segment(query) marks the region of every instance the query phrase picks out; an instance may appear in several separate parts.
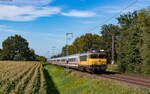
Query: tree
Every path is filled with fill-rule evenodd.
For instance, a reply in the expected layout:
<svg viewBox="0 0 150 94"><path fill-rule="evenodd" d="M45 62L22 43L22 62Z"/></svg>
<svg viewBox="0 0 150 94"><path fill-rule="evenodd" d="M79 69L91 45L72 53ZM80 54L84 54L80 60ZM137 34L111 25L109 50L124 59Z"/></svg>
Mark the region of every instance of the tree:
<svg viewBox="0 0 150 94"><path fill-rule="evenodd" d="M114 47L115 45L114 50L114 56L116 61L117 57L117 53L118 43L119 45L118 40L120 32L119 26L111 24L107 25L103 25L100 33L102 34L102 42L101 40L102 43L100 44L104 45L102 47L106 52L107 56L107 60L109 64L110 63L112 55L112 35L114 38L114 43L115 41L114 45L115 43Z"/></svg>
<svg viewBox="0 0 150 94"><path fill-rule="evenodd" d="M31 49L30 47L29 51L28 55L27 53L28 60L33 61L39 61L39 59L37 55L35 53L34 49Z"/></svg>
<svg viewBox="0 0 150 94"><path fill-rule="evenodd" d="M119 51L118 50L119 54L119 59L118 57L119 64L119 68L121 72L140 72L140 68L139 65L140 67L142 60L141 62L140 49L139 45L140 41L141 37L140 38L141 32L141 31L137 24L137 21L138 15L136 11L135 12L126 14L125 15L121 15L118 19L118 23L120 24L120 29L121 31L120 36Z"/></svg>
<svg viewBox="0 0 150 94"><path fill-rule="evenodd" d="M75 39L75 41L71 44L73 45L68 45L68 47L66 46L65 45L62 49L62 54L61 52L62 56L66 56L66 49L68 49L68 55L74 54L78 53L85 52L89 51L91 49L95 49L96 50L102 48L100 44L101 42L101 37L99 35L95 34L92 34L88 33L86 34L81 36Z"/></svg>
<svg viewBox="0 0 150 94"><path fill-rule="evenodd" d="M143 64L142 71L145 73L150 74L150 15L149 17L150 13L150 9L146 10L141 10L139 13L138 20L138 24L143 31L142 36L142 44L141 55L143 60Z"/></svg>
<svg viewBox="0 0 150 94"><path fill-rule="evenodd" d="M0 60L2 60L2 49L0 49Z"/></svg>
<svg viewBox="0 0 150 94"><path fill-rule="evenodd" d="M90 50L91 49L96 49L94 50L100 49L101 46L99 45L101 42L101 37L99 35L95 34L92 34L88 33L84 35L83 35L75 40L73 43L73 44L75 47L76 49L77 47L77 52L85 52Z"/></svg>
<svg viewBox="0 0 150 94"><path fill-rule="evenodd" d="M29 49L27 40L25 39L19 35L14 35L16 36L11 36L9 37L5 40L4 41L2 44L3 49L2 50L2 59L5 60L18 60L16 61L21 60L26 60L24 61L29 60L30 60L28 55L30 54L30 50Z"/></svg>
<svg viewBox="0 0 150 94"><path fill-rule="evenodd" d="M67 45L65 45L62 49L61 56L66 56L66 50L67 52L66 48L67 50ZM56 57L57 56L52 56L52 58Z"/></svg>
<svg viewBox="0 0 150 94"><path fill-rule="evenodd" d="M44 56L40 56L40 60L38 61L44 62L48 61L47 60Z"/></svg>
<svg viewBox="0 0 150 94"><path fill-rule="evenodd" d="M62 50L61 56L66 56L67 54L67 48L68 50L68 55L71 55L77 53L76 50L77 50L73 44L72 45L68 45L63 47Z"/></svg>
<svg viewBox="0 0 150 94"><path fill-rule="evenodd" d="M51 56L51 58L55 58L63 56L62 54L57 54L59 55L55 55ZM65 56L65 55L64 54L64 56Z"/></svg>

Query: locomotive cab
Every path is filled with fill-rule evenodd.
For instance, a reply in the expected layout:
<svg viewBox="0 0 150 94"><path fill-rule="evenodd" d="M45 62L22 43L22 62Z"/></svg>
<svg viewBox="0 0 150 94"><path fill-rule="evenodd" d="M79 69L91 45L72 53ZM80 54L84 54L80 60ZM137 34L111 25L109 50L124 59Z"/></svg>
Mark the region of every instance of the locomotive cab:
<svg viewBox="0 0 150 94"><path fill-rule="evenodd" d="M106 65L107 63L106 55L103 53L90 53L83 55L79 56L79 61L78 65L79 63L79 68L86 69L84 70L91 71L105 71L107 67Z"/></svg>
<svg viewBox="0 0 150 94"><path fill-rule="evenodd" d="M106 69L106 62L107 64L106 55L105 54L95 53L93 54L89 54L88 57L88 61L87 61L89 69L91 69L93 71L105 71Z"/></svg>

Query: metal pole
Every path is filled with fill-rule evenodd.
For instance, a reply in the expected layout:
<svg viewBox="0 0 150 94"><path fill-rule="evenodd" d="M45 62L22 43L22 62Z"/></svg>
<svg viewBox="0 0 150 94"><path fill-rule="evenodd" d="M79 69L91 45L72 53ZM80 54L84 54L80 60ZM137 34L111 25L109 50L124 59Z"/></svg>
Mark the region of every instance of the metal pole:
<svg viewBox="0 0 150 94"><path fill-rule="evenodd" d="M68 45L69 47L68 42L73 36L73 33L66 33L66 56L70 55L69 54L69 53ZM71 35L71 38L69 38L69 35ZM68 63L68 58L67 61ZM68 67L69 69L69 66Z"/></svg>
<svg viewBox="0 0 150 94"><path fill-rule="evenodd" d="M66 33L66 56L68 56L68 33Z"/></svg>
<svg viewBox="0 0 150 94"><path fill-rule="evenodd" d="M55 46L52 46L51 51L52 56L55 56L57 54L56 51L57 50Z"/></svg>
<svg viewBox="0 0 150 94"><path fill-rule="evenodd" d="M112 34L112 60L111 64L114 64L114 34Z"/></svg>
<svg viewBox="0 0 150 94"><path fill-rule="evenodd" d="M68 45L68 41L73 37L73 33L66 33L66 48L67 46L66 51L66 56L70 55L69 54ZM69 35L71 35L71 38L69 38Z"/></svg>

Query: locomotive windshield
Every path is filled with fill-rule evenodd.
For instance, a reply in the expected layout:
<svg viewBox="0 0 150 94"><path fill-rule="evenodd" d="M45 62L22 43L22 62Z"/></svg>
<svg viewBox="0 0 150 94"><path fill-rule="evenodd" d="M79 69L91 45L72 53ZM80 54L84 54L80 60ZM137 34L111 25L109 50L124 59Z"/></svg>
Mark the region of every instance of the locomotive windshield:
<svg viewBox="0 0 150 94"><path fill-rule="evenodd" d="M93 55L89 55L89 58L97 59L100 58L105 58L105 55L103 54L91 54Z"/></svg>

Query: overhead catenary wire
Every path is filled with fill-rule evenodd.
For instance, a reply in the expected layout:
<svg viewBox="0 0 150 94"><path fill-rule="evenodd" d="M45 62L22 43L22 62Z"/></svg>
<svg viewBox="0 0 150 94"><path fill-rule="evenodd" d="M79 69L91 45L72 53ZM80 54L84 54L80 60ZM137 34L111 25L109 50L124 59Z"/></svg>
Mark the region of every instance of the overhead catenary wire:
<svg viewBox="0 0 150 94"><path fill-rule="evenodd" d="M106 23L107 22L108 22L114 18L115 18L127 9L129 8L138 2L138 0L136 0L134 1L128 5L128 6L123 9L118 13L107 19L103 22L95 26L87 31L88 33L98 28L100 28L98 27Z"/></svg>
<svg viewBox="0 0 150 94"><path fill-rule="evenodd" d="M111 17L107 19L101 23L88 30L87 33L94 32L92 31L98 28L107 22L108 22L114 18L115 18L127 9L129 8L138 2L138 0L136 0L134 1L128 5L123 9L119 12Z"/></svg>
<svg viewBox="0 0 150 94"><path fill-rule="evenodd" d="M138 0L136 0L134 1L128 5L118 13L107 19L102 23L99 24L89 30L88 29L88 33L92 31L93 33L93 29L94 31L97 27L98 28L103 25L107 22L108 22L114 18L115 18L127 9L132 6L138 2ZM111 64L114 64L114 35L112 35L112 57Z"/></svg>

